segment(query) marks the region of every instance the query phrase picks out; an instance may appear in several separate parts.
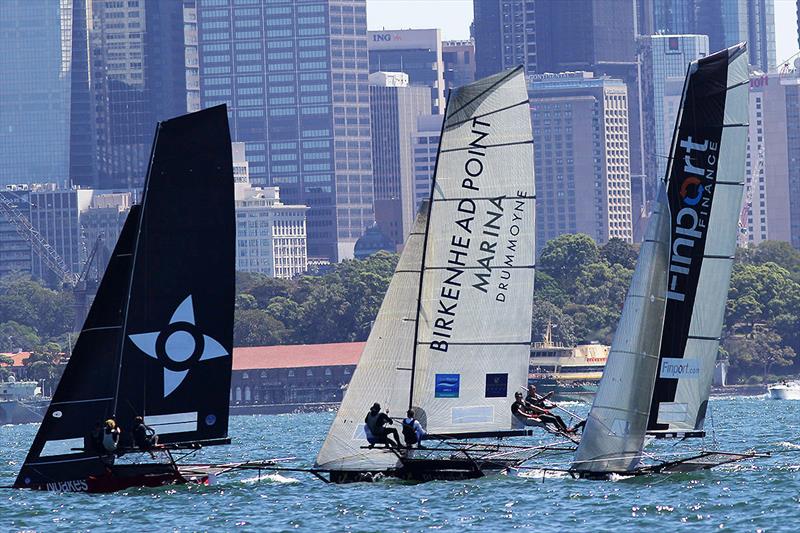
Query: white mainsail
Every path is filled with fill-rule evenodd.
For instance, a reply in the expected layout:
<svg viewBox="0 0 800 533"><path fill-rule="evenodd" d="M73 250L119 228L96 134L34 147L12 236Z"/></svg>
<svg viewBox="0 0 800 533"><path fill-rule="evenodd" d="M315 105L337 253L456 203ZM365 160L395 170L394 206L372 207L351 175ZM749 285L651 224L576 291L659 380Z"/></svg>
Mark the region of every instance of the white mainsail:
<svg viewBox="0 0 800 533"><path fill-rule="evenodd" d="M647 430L702 428L720 335L736 240L737 218L743 187L746 140L748 74L746 48L744 43L690 63L666 175L666 189L661 191L639 258L607 364L572 467L585 472L615 472L632 470L639 462Z"/></svg>
<svg viewBox="0 0 800 533"><path fill-rule="evenodd" d="M316 463L320 469L358 471L387 469L397 464L396 456L383 450L365 449L364 417L374 401L389 409L391 416L401 417L411 404L428 433L471 433L512 428L510 407L515 390L527 383L534 274L534 160L529 105L523 69L519 68L478 81L453 91L448 100L430 206L424 206L405 248L361 358Z"/></svg>

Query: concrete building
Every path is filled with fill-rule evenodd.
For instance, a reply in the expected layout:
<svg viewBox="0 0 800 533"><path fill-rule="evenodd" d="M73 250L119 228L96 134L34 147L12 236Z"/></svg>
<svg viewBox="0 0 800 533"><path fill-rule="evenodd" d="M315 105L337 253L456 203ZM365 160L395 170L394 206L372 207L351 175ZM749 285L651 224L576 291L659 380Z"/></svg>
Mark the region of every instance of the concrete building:
<svg viewBox="0 0 800 533"><path fill-rule="evenodd" d="M81 214L80 220L85 249L88 255L92 249L97 243L97 249L92 267L89 273L91 279L101 279L131 208L136 201L136 195L131 192L96 191L92 198L89 206Z"/></svg>
<svg viewBox="0 0 800 533"><path fill-rule="evenodd" d="M787 75L757 73L751 76L746 185L739 227L744 231L740 237L739 245L758 244L765 240L777 240L790 242L796 247L800 247L800 174L797 163L800 159L800 146L797 141L800 137L800 100L800 80L794 73Z"/></svg>
<svg viewBox="0 0 800 533"><path fill-rule="evenodd" d="M412 227L416 212L414 195L412 137L417 125L417 117L430 114L430 93L427 87L410 86L407 75L402 73L376 72L370 75L370 102L372 134L375 217L381 232L398 244L402 244Z"/></svg>
<svg viewBox="0 0 800 533"><path fill-rule="evenodd" d="M525 66L526 73L533 74L538 72L538 51L536 11L541 3L534 0L473 0L474 18L474 33L476 57L476 65L475 78L482 78L506 69L515 67L521 64Z"/></svg>
<svg viewBox="0 0 800 533"><path fill-rule="evenodd" d="M645 165L645 174L649 176L647 198L653 200L656 182L663 179L666 171L666 165L687 69L690 62L706 56L709 52L708 37L704 35L653 35L640 37L640 54L642 65L642 89Z"/></svg>
<svg viewBox="0 0 800 533"><path fill-rule="evenodd" d="M206 107L227 103L233 140L244 142L253 185L280 187L281 195L291 204L308 206L308 253L315 258L335 261L353 256L354 241L373 223L373 206L366 19L366 0L323 0L304 2L255 0L245 6L232 0L196 3L200 74L201 106Z"/></svg>
<svg viewBox="0 0 800 533"><path fill-rule="evenodd" d="M366 343L362 342L308 345L244 347L234 349L230 399L233 414L242 414L254 412L291 412L300 407L313 407L308 404L335 404L341 402L344 391L351 378Z"/></svg>
<svg viewBox="0 0 800 533"><path fill-rule="evenodd" d="M420 204L430 198L432 181L435 168L443 121L443 115L429 115L418 117L416 130L412 133L412 143L414 162L413 173L415 212L419 210Z"/></svg>
<svg viewBox="0 0 800 533"><path fill-rule="evenodd" d="M444 73L445 89L452 89L473 82L475 79L476 68L475 57L475 43L473 38L468 40L455 40L443 42L442 51L444 66Z"/></svg>
<svg viewBox="0 0 800 533"><path fill-rule="evenodd" d="M0 186L46 181L66 182L70 176L79 177L92 174L91 140L72 136L72 125L79 126L76 131L85 133L90 127L88 74L86 56L86 0L50 1L6 0L0 9L0 151Z"/></svg>
<svg viewBox="0 0 800 533"><path fill-rule="evenodd" d="M185 78L186 100L186 110L190 112L201 110L200 79L198 38L197 17L197 0L183 0L184 49L185 51Z"/></svg>
<svg viewBox="0 0 800 533"><path fill-rule="evenodd" d="M31 247L28 241L20 234L22 230L6 216L4 212L0 212L0 277L16 272L27 273L31 272ZM5 185L0 193L0 201L13 209L19 209L26 218L29 214L28 209L29 191L27 185Z"/></svg>
<svg viewBox="0 0 800 533"><path fill-rule="evenodd" d="M403 72L408 74L410 85L430 88L430 113L437 114L444 111L444 67L442 51L441 29L409 29L407 30L381 30L368 32L369 67L370 73L382 71L391 72Z"/></svg>
<svg viewBox="0 0 800 533"><path fill-rule="evenodd" d="M613 237L632 242L630 162L629 151L627 90L623 81L607 78L594 78L590 72L529 76L529 89L535 144L537 199L537 247L540 251L548 241L564 233L587 233L600 245Z"/></svg>

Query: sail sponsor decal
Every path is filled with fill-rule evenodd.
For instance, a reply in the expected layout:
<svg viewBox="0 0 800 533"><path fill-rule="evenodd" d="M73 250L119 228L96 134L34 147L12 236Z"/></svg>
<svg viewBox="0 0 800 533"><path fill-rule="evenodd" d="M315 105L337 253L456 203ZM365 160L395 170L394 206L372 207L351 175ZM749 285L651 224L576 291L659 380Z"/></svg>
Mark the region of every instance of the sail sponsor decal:
<svg viewBox="0 0 800 533"><path fill-rule="evenodd" d="M192 298L190 294L178 305L166 327L161 332L149 332L129 335L129 338L137 348L151 358L159 360L163 366L164 398L168 396L178 388L194 365L198 362L231 355L216 339L202 333L196 325Z"/></svg>
<svg viewBox="0 0 800 533"><path fill-rule="evenodd" d="M504 398L507 396L508 382L508 373L492 373L490 374L486 374L486 381L485 398Z"/></svg>
<svg viewBox="0 0 800 533"><path fill-rule="evenodd" d="M460 380L460 374L435 374L435 398L459 398Z"/></svg>
<svg viewBox="0 0 800 533"><path fill-rule="evenodd" d="M462 407L455 407L451 409L452 423L453 425L471 424L492 423L494 420L494 408L491 406L466 406Z"/></svg>
<svg viewBox="0 0 800 533"><path fill-rule="evenodd" d="M684 94L678 128L675 133L667 178L667 197L670 221L670 247L668 251L666 309L659 353L659 372L654 387L647 430L668 430L658 419L659 403L675 401L679 379L691 378L700 379L697 363L681 366L680 360L684 359L705 252L714 195L718 180L723 182L726 177L717 175L718 170L725 110L728 63L727 54L716 54L692 64Z"/></svg>
<svg viewBox="0 0 800 533"><path fill-rule="evenodd" d="M687 403L663 402L659 404L658 415L658 423L661 424L680 423L685 421L687 416L688 407Z"/></svg>
<svg viewBox="0 0 800 533"><path fill-rule="evenodd" d="M694 358L661 358L659 377L666 379L698 379L700 372L700 364L698 360Z"/></svg>
<svg viewBox="0 0 800 533"><path fill-rule="evenodd" d="M513 288L513 267L517 266L518 238L526 224L531 224L530 202L525 201L532 195L525 191L517 190L513 196L503 195L486 199L481 197L484 174L487 168L487 146L491 145L491 123L486 119L473 118L471 132L473 137L466 152L466 159L463 165L459 194L464 197L455 204L454 218L456 227L450 236L447 257L446 273L441 283L431 334L437 338L429 343L430 350L447 352L457 324L458 305L464 291L476 291L497 302L505 302L509 293ZM484 220L482 225L476 219Z"/></svg>

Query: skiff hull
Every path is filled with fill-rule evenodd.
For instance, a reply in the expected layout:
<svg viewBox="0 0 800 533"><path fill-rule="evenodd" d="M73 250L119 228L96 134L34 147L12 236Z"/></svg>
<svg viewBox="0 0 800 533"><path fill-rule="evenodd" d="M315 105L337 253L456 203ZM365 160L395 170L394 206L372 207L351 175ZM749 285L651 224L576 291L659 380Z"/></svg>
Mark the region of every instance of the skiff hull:
<svg viewBox="0 0 800 533"><path fill-rule="evenodd" d="M79 479L30 484L18 488L47 491L64 492L110 493L133 488L146 487L158 487L166 485L191 483L208 484L210 477L206 474L197 475L184 473L170 464L141 464L139 465L120 465L111 467L107 472L101 475L91 475L83 479Z"/></svg>

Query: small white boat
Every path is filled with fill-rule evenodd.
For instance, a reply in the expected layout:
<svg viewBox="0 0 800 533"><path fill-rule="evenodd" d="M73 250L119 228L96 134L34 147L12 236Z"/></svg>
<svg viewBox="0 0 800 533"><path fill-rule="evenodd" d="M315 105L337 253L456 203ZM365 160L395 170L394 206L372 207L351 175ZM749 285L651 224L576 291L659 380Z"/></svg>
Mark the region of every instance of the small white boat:
<svg viewBox="0 0 800 533"><path fill-rule="evenodd" d="M768 386L768 389L771 399L780 400L800 400L800 381L792 381L790 382L781 382L781 383Z"/></svg>

